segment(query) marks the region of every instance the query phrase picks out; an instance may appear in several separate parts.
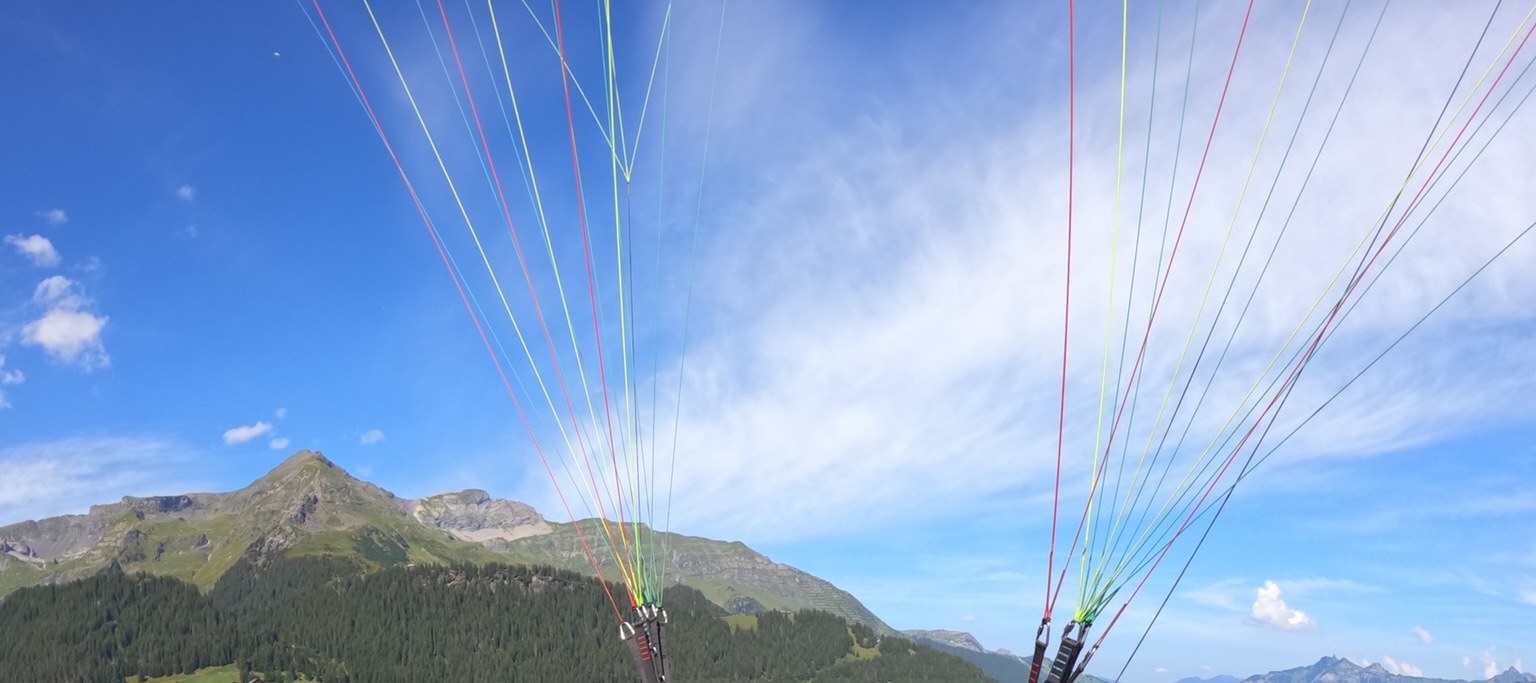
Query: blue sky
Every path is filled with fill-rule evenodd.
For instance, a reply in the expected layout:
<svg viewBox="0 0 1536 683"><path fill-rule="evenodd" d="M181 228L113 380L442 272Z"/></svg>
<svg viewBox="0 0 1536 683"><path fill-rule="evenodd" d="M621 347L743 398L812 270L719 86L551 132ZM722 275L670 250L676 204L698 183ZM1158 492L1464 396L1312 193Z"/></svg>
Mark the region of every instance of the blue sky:
<svg viewBox="0 0 1536 683"><path fill-rule="evenodd" d="M733 3L721 29L717 7L678 7L636 159L636 336L635 395L664 416L676 403L684 309L690 312L673 501L675 531L744 542L849 589L895 627L968 629L987 646L1027 651L1042 606L1054 467L1067 172L1065 8L992 3L964 7ZM565 515L395 169L301 4L233 3L136 7L19 2L0 12L0 236L0 522L76 511L124 495L238 488L299 447L319 449L353 472L406 497L475 486ZM1245 480L1125 676L1131 682L1288 668L1331 654L1454 679L1536 662L1536 487L1532 416L1536 245L1523 239ZM1246 405L1242 394L1390 200L1411 165L1494 6L1452 11L1429 2L1355 2L1310 12L1269 136L1263 130L1304 5L1259 4L1195 201L1185 251L1146 361L1148 376L1172 377L1189 326L1228 225L1269 225L1302 194L1270 279L1213 386L1212 405ZM1181 211L1243 17L1241 4L1167 4L1159 41L1156 6L1131 9L1125 153L1119 149L1119 5L1086 2L1079 9L1075 278L1062 534L1069 534L1089 487L1106 311L1125 311L1128 278L1148 278L1152 261L1124 261L1144 178L1147 216ZM1532 82L1523 50L1494 93L1514 92L1467 143L1476 151L1507 114L1511 123L1475 162L1456 156L1447 178L1471 167L1429 219L1307 371L1275 429L1293 427L1535 217L1533 113L1512 106ZM380 17L469 207L514 312L531 321L524 281L468 132L416 6L397 4ZM324 3L344 49L478 300L496 313L496 294L362 7ZM498 6L563 274L582 273L564 106L555 58L521 5ZM615 18L627 136L634 134L662 22L660 12L630 10ZM1092 668L1115 674L1183 560L1181 544L1129 609ZM612 227L611 169L579 97L574 108L592 225ZM474 82L517 224L535 223L489 77ZM572 5L566 18L573 72L596 95L602 84L591 5ZM1503 7L1470 64L1470 85L1530 23L1523 7ZM484 71L485 11L448 3L468 68ZM1304 194L1300 185L1379 14L1383 24ZM539 396L524 394L545 445L560 442ZM552 312L554 275L536 259L529 275ZM697 214L698 258L691 310L685 281ZM1216 434L1225 415L1212 407L1190 430ZM1190 107L1184 137L1176 128L1187 69ZM490 316L499 339L513 344L506 316ZM543 239L529 226L524 245L539 259ZM1295 125L1318 69L1317 101ZM1294 127L1297 158L1277 163ZM1336 26L1340 53L1321 62ZM1257 213L1272 183L1276 207Z"/></svg>

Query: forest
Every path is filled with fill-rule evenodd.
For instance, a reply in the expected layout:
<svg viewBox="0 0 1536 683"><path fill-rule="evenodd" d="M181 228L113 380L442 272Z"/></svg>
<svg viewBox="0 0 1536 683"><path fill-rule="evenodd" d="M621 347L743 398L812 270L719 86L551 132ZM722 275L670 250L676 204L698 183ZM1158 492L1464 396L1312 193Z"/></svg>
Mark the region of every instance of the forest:
<svg viewBox="0 0 1536 683"><path fill-rule="evenodd" d="M543 567L514 565L404 566L368 572L351 560L313 557L280 557L260 562L243 560L206 595L177 579L125 573L115 566L79 582L18 590L0 602L0 659L11 672L27 671L26 680L110 682L144 680L232 663L269 681L318 680L339 683L363 681L626 681L636 674L612 621L601 584L579 574ZM991 679L961 660L820 611L773 612L727 621L725 612L688 587L676 586L666 593L674 680L701 683L796 683L944 681L985 683Z"/></svg>

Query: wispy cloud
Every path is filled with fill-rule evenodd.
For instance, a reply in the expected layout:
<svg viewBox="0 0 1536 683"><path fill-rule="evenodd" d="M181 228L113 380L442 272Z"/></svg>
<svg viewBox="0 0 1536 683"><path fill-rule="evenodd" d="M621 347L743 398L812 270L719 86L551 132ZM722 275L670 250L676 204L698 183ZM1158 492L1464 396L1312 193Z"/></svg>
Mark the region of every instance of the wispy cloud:
<svg viewBox="0 0 1536 683"><path fill-rule="evenodd" d="M1179 592L1180 597L1202 605L1234 611L1245 609L1244 602L1250 584L1242 578L1233 578L1203 585L1190 587Z"/></svg>
<svg viewBox="0 0 1536 683"><path fill-rule="evenodd" d="M37 267L54 267L60 263L60 256L50 240L40 235L9 235L4 238L5 243L12 246L19 254L27 258Z"/></svg>
<svg viewBox="0 0 1536 683"><path fill-rule="evenodd" d="M278 437L270 440L269 443L269 447L274 450L279 450L287 448L290 443L290 439L283 437Z"/></svg>
<svg viewBox="0 0 1536 683"><path fill-rule="evenodd" d="M1316 628L1316 622L1302 611L1288 606L1282 596L1280 587L1272 581L1266 581L1264 585L1256 590L1256 597L1252 605L1249 616L1250 623L1272 629L1291 631L1310 630Z"/></svg>
<svg viewBox="0 0 1536 683"><path fill-rule="evenodd" d="M39 211L38 215L42 217L44 221L51 225L61 225L68 222L68 216L64 210L55 208L49 210Z"/></svg>
<svg viewBox="0 0 1536 683"><path fill-rule="evenodd" d="M1413 627L1412 632L1421 643L1427 645L1433 645L1435 642L1435 637L1425 629L1421 627Z"/></svg>
<svg viewBox="0 0 1536 683"><path fill-rule="evenodd" d="M178 198L186 202L191 202L195 200L197 192L195 188L189 184L184 184L176 189L175 193Z"/></svg>
<svg viewBox="0 0 1536 683"><path fill-rule="evenodd" d="M207 483L187 475L198 470L186 466L198 456L195 452L172 439L154 436L115 436L111 437L80 437L20 444L0 450L0 525L24 516L35 518L84 511L89 505L107 502L124 495L141 495L172 490L196 490Z"/></svg>
<svg viewBox="0 0 1536 683"><path fill-rule="evenodd" d="M366 446L373 445L383 442L386 439L384 433L378 429L370 429L361 434L359 440L360 445Z"/></svg>
<svg viewBox="0 0 1536 683"><path fill-rule="evenodd" d="M756 538L808 535L921 510L964 517L996 496L1021 497L1044 486L1052 471L1061 334L1065 241L1065 105L1057 101L1000 101L998 82L975 83L916 68L894 92L866 92L874 104L833 124L796 117L753 124L783 144L752 162L771 182L740 188L717 211L732 228L703 258L701 310L710 311L687 360L677 492L688 497L688 528L727 529ZM1250 256L1213 344L1223 344L1250 287L1260 287L1191 432L1203 448L1285 342L1395 193L1400 176L1359 173L1358 158L1406 170L1417 147L1400 144L1433 122L1439 104L1385 71L1366 71L1260 285ZM1380 455L1532 411L1519 397L1536 389L1531 373L1513 372L1536 348L1512 321L1530 318L1519 298L1536 291L1536 274L1508 266L1524 256L1515 255L1462 294L1451 312L1417 332L1422 343L1388 357L1295 438L1270 469L1308 457ZM1477 178L1503 186L1523 172L1536 143L1505 131L1500 155L1483 160L1308 368L1281 421L1282 431L1306 415L1536 212L1536 200L1481 202ZM1079 491L1092 443L1113 261L1116 265L1114 335L1124 334L1137 206L1124 199L1115 219L1117 74L1105 70L1079 82L1079 133L1071 361L1067 393L1069 491ZM1225 289L1239 252L1224 243L1229 222L1250 227L1264 196L1256 190L1236 206L1275 84L1250 88L1239 81L1225 111L1221 142L1213 147L1142 372L1152 415L1179 366L1185 332L1198 320L1211 321L1219 301L1202 297L1207 281ZM1145 310L1165 213L1177 231L1193 168L1157 168L1179 142L1170 135L1150 140L1149 202L1135 290L1138 310ZM837 61L811 51L775 50L782 63L755 64L763 81L837 73L803 69L803 61ZM1400 36L1373 46L1382 64L1402 58L1437 76L1455 72ZM1282 65L1289 35L1277 32L1255 41L1244 63ZM1230 46L1213 40L1196 59L1197 82L1220 83L1226 59L1202 59ZM788 502L771 493L743 507L741 494L815 489L819 495ZM1176 125L1178 97L1159 98L1157 131ZM1267 250L1286 214L1272 207L1258 241ZM1122 439L1144 444L1152 419L1133 424ZM1028 45L1029 40L988 40L990 28L980 27L976 45ZM1481 212L1477 236L1448 228ZM1139 191L1142 151L1124 168ZM1288 111L1298 111L1305 87L1286 91ZM1358 50L1365 29L1350 23L1344 30ZM769 505L780 511L772 521L748 512ZM1273 139L1263 158L1273 165L1282 147ZM1142 98L1151 74L1132 71ZM951 56L958 61L1002 58L991 53ZM1299 180L1286 175L1279 193L1296 192ZM1287 162L1304 169L1311 149ZM913 87L934 94L914 104ZM1020 82L1017 92L1039 93L1038 86ZM795 87L838 87L831 81Z"/></svg>
<svg viewBox="0 0 1536 683"><path fill-rule="evenodd" d="M226 430L223 434L224 443L228 445L242 444L262 436L272 431L273 426L265 421L259 421L251 425L239 426Z"/></svg>
<svg viewBox="0 0 1536 683"><path fill-rule="evenodd" d="M288 409L284 407L277 407L274 412L275 417L280 420L286 418L288 414Z"/></svg>
<svg viewBox="0 0 1536 683"><path fill-rule="evenodd" d="M22 327L22 343L40 347L57 360L87 370L106 367L111 363L100 336L109 319L92 311L92 302L84 296L78 283L63 276L52 276L38 283L32 301L46 310L43 315Z"/></svg>
<svg viewBox="0 0 1536 683"><path fill-rule="evenodd" d="M1536 606L1536 590L1525 590L1520 592L1520 599L1525 603L1532 606Z"/></svg>
<svg viewBox="0 0 1536 683"><path fill-rule="evenodd" d="M25 378L21 370L10 370L6 369L6 359L4 355L0 353L0 387L7 385L13 385L22 383ZM10 405L3 389L0 389L0 410L10 407Z"/></svg>

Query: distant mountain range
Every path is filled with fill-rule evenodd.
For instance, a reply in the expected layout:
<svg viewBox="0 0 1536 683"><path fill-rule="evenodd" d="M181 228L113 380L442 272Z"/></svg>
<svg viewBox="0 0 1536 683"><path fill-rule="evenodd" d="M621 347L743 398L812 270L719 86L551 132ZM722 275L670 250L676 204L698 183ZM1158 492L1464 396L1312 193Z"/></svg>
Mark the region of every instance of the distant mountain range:
<svg viewBox="0 0 1536 683"><path fill-rule="evenodd" d="M548 521L529 505L470 490L407 500L352 476L317 452L301 450L244 488L229 492L122 498L121 502L94 506L86 513L0 526L0 597L23 586L58 583L91 575L115 563L126 571L172 576L209 590L242 556L260 560L277 554L351 557L376 567L415 563L496 562L533 563L592 574L572 524ZM669 533L668 578L700 590L712 602L733 613L751 614L769 610L819 609L871 627L881 633L895 633L849 593L824 580L790 566L774 562L742 544ZM606 579L617 579L611 559L600 564Z"/></svg>
<svg viewBox="0 0 1536 683"><path fill-rule="evenodd" d="M1362 667L1346 659L1328 656L1311 665L1253 676L1243 679L1242 683L1470 683L1459 679L1442 679L1410 676L1392 673L1379 664L1372 664ZM1536 675L1511 668L1491 678L1483 679L1484 683L1536 683Z"/></svg>
<svg viewBox="0 0 1536 683"><path fill-rule="evenodd" d="M1181 679L1175 683L1536 683L1536 674L1520 672L1513 667L1491 678L1474 681L1409 676L1391 673L1378 663L1362 667L1346 659L1328 656L1311 665L1240 678L1228 675L1200 678L1193 677ZM987 650L970 633L944 630L906 630L901 633L917 642L962 659L976 666L1000 683L1028 683L1030 658L1014 655L1006 650ZM1080 683L1106 683L1104 679L1084 675Z"/></svg>

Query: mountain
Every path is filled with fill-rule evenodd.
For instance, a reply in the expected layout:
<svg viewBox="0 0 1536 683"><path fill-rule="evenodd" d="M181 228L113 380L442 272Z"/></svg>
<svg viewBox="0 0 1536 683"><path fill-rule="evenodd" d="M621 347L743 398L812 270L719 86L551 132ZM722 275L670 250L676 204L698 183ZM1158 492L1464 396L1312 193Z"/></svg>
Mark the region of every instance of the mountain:
<svg viewBox="0 0 1536 683"><path fill-rule="evenodd" d="M959 658L975 666L999 683L1028 683L1031 658L1015 655L1004 649L988 650L969 632L945 630L903 630L902 634L920 644ZM1078 679L1079 683L1106 683L1103 679L1087 674ZM1047 671L1042 671L1041 678L1045 677Z"/></svg>
<svg viewBox="0 0 1536 683"><path fill-rule="evenodd" d="M1181 679L1174 683L1241 683L1241 679L1235 676L1227 675L1219 675L1207 678L1191 677Z"/></svg>
<svg viewBox="0 0 1536 683"><path fill-rule="evenodd" d="M1438 679L1394 674L1378 663L1362 667L1346 659L1328 656L1311 665L1247 677L1242 683L1468 683L1460 680ZM1486 683L1536 683L1536 675L1511 669L1486 680Z"/></svg>
<svg viewBox="0 0 1536 683"><path fill-rule="evenodd" d="M351 475L319 453L302 449L244 488L230 492L123 498L120 502L93 506L86 514L68 515L0 527L0 597L23 586L57 583L90 576L114 564L127 571L175 577L208 590L243 557L259 564L276 555L350 557L376 569L395 565L506 562L538 564L592 574L572 523L549 522L527 504L491 498L486 492L474 489L411 500L402 498ZM818 609L866 625L883 634L894 632L851 595L824 580L787 565L776 563L745 545L676 534L658 534L658 541L668 548L667 578L696 588L711 601L732 613L754 614L770 610ZM617 578L610 560L599 565L607 579Z"/></svg>

